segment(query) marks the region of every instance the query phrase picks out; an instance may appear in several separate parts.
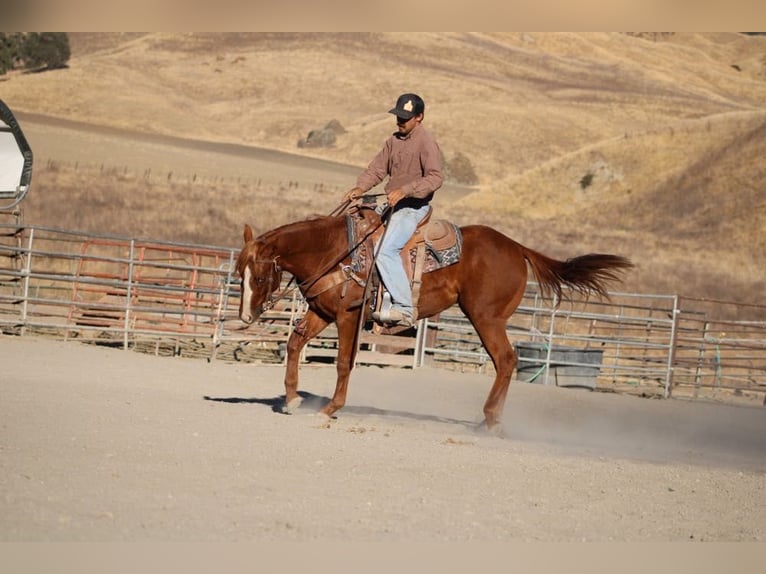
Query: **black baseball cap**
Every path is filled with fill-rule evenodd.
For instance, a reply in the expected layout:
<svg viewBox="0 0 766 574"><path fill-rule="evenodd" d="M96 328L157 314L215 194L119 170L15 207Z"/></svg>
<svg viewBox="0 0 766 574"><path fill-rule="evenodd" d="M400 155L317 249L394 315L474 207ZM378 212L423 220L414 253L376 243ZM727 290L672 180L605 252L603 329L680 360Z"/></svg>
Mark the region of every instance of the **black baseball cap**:
<svg viewBox="0 0 766 574"><path fill-rule="evenodd" d="M388 112L402 118L409 119L422 113L424 113L425 104L421 97L413 93L404 93L397 99L396 106Z"/></svg>

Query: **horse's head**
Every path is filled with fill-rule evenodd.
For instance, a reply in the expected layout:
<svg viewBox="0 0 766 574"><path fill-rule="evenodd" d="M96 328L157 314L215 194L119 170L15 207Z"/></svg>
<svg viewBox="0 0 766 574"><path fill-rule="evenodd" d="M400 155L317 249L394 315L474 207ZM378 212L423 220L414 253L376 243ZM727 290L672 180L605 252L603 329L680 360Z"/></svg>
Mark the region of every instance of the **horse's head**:
<svg viewBox="0 0 766 574"><path fill-rule="evenodd" d="M244 230L244 245L237 259L236 270L240 277L241 295L239 310L239 317L245 324L250 324L257 320L263 312L271 308L275 302L269 297L281 285L282 271L277 261L279 256L274 252L274 248L261 239L254 239L252 228L246 224Z"/></svg>

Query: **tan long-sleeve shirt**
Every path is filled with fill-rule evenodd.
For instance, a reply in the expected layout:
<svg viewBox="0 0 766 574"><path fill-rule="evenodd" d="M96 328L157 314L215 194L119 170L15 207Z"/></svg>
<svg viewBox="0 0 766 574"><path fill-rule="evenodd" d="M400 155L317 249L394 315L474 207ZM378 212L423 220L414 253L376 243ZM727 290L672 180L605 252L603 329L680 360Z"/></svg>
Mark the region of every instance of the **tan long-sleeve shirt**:
<svg viewBox="0 0 766 574"><path fill-rule="evenodd" d="M407 197L430 201L434 192L440 188L443 182L441 155L437 142L430 133L422 124L418 124L407 136L402 138L395 134L388 138L383 147L358 178L356 186L366 192L380 183L388 176L389 178L384 187L386 193L396 189L401 189Z"/></svg>

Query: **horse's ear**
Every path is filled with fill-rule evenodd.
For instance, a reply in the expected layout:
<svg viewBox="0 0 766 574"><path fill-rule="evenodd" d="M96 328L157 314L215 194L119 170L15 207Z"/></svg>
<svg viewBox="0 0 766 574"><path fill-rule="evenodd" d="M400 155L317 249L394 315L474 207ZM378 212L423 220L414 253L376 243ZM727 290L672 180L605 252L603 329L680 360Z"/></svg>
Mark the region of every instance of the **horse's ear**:
<svg viewBox="0 0 766 574"><path fill-rule="evenodd" d="M245 224L244 231L244 239L245 243L252 241L254 236L253 231L249 224Z"/></svg>

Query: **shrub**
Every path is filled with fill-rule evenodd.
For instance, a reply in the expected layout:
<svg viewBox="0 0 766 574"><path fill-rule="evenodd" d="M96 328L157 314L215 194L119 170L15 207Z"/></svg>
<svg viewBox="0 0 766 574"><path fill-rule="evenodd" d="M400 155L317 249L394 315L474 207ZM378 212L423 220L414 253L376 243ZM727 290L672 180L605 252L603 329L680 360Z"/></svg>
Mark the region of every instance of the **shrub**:
<svg viewBox="0 0 766 574"><path fill-rule="evenodd" d="M47 32L41 33L14 33L10 34L0 33L0 75L19 68L39 70L44 69L53 69L65 67L71 55L68 37L67 33Z"/></svg>
<svg viewBox="0 0 766 574"><path fill-rule="evenodd" d="M19 39L18 41L19 34L10 34L0 33L0 75L4 74L8 71L14 68L19 57Z"/></svg>
<svg viewBox="0 0 766 574"><path fill-rule="evenodd" d="M479 180L471 163L469 158L459 151L453 156L452 161L444 162L445 177L457 183L468 185L473 185L478 184Z"/></svg>
<svg viewBox="0 0 766 574"><path fill-rule="evenodd" d="M65 67L71 55L68 37L66 33L50 32L42 33L29 33L24 36L21 50L21 54L24 61L24 67L28 69L53 69Z"/></svg>

